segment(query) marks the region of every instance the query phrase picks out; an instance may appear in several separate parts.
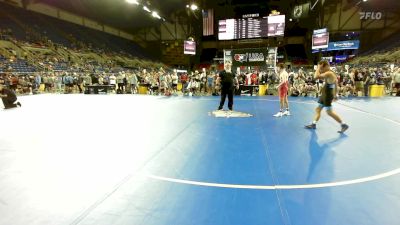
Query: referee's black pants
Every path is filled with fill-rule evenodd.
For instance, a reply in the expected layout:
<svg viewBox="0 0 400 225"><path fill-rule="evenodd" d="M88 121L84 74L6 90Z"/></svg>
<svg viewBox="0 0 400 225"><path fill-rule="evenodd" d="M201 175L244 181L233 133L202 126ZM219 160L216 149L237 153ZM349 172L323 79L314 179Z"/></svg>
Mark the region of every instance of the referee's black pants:
<svg viewBox="0 0 400 225"><path fill-rule="evenodd" d="M228 106L229 110L232 110L233 108L233 98L234 90L232 89L226 89L222 88L221 93L221 99L220 104L218 109L220 110L223 109L224 104L226 99L226 96L228 96Z"/></svg>

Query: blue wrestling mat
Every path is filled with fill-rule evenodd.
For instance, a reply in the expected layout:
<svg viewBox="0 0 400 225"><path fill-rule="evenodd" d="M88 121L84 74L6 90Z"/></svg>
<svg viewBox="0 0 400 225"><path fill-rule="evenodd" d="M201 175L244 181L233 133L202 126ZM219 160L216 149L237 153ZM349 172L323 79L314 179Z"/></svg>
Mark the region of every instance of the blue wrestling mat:
<svg viewBox="0 0 400 225"><path fill-rule="evenodd" d="M11 111L0 111L1 130L0 135L0 224L18 224L141 225L360 225L398 225L400 206L400 98L369 99L365 98L341 100L334 104L334 109L351 128L343 135L338 134L339 125L324 112L316 130L312 131L303 128L311 122L317 102L312 98L289 98L292 116L277 118L272 116L280 109L277 97L235 97L234 110L243 116L215 116L212 112L218 107L219 97L160 97L115 95L103 96L88 96L74 95L64 96L44 95L21 98L23 108Z"/></svg>

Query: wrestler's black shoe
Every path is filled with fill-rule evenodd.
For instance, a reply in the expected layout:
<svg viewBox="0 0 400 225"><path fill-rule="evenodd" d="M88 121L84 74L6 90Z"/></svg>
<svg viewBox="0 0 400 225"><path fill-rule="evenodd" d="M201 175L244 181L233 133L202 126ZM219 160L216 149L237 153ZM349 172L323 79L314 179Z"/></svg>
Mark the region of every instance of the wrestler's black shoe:
<svg viewBox="0 0 400 225"><path fill-rule="evenodd" d="M20 107L22 106L20 102L15 103Z"/></svg>
<svg viewBox="0 0 400 225"><path fill-rule="evenodd" d="M316 124L312 123L313 124L307 125L304 127L307 129L316 129Z"/></svg>
<svg viewBox="0 0 400 225"><path fill-rule="evenodd" d="M350 127L346 124L342 124L341 126L341 130L337 132L339 133L343 133Z"/></svg>

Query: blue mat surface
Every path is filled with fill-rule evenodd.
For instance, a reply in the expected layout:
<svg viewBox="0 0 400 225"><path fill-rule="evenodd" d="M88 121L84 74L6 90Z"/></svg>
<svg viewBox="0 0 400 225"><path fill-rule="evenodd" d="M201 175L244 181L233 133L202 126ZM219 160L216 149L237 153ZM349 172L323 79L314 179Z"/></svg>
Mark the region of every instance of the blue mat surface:
<svg viewBox="0 0 400 225"><path fill-rule="evenodd" d="M219 97L192 97L98 96L81 97L72 95L60 97L56 100L54 96L26 97L24 108L19 111L1 111L1 122L10 127L4 118L8 116L21 118L33 112L40 119L55 118L69 107L70 120L85 126L83 118L91 118L90 140L85 139L86 132L70 132L74 125L67 125L70 137L77 140L80 145L66 144L57 152L71 161L63 169L68 170L75 166L77 178L70 178L72 173L68 172L57 173L77 186L77 194L95 192L80 201L71 199L70 210L64 210L64 217L58 224L112 224L123 225L130 224L161 225L174 224L197 225L335 225L339 224L386 225L400 225L398 214L400 210L400 98L368 99L344 99L334 104L335 111L351 126L344 136L337 132L341 127L324 112L316 130L305 130L303 126L311 122L317 102L311 98L290 98L291 116L276 118L272 116L279 110L277 97L236 97L234 110L254 115L246 118L219 118L208 114L218 106ZM27 187L23 182L18 184L4 178L11 175L9 169L21 162L9 152L0 151L0 159L3 164L0 170L4 176L0 178L7 189L0 190L0 196L13 196L12 188ZM47 168L57 170L62 160L55 152L38 149L51 149L43 136L38 134L34 142L28 137L32 129L20 133L22 139L26 139L43 157L40 162L50 157L53 161ZM3 131L0 136L0 148L28 154L25 148ZM12 220L18 222L9 224L24 224L24 220L9 216L0 220L0 224L6 224ZM46 116L39 113L48 102L53 102L60 107L52 107ZM54 140L65 140L53 134L54 128L44 126L45 133ZM19 201L28 191L21 189L19 195L4 201ZM23 203L12 206L15 211L24 211ZM48 221L40 224L54 224L52 217L58 215L50 213ZM84 110L72 106L78 101L84 101L78 107L88 107ZM44 217L45 211L30 215L37 218ZM94 140L101 143L93 147L87 143ZM113 123L94 123L102 118ZM0 204L0 211L9 212L6 206ZM36 123L21 119L31 127ZM77 150L72 153L67 150L75 146ZM108 139L117 140L117 144L109 143ZM50 210L51 202L43 208ZM64 130L57 130L58 134L64 134ZM88 187L84 192L83 183ZM7 157L15 160L7 161Z"/></svg>

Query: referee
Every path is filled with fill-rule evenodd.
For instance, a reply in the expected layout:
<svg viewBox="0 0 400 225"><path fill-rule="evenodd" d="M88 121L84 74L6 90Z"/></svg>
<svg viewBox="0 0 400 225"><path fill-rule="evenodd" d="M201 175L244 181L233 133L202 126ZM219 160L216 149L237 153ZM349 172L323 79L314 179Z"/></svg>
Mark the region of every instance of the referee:
<svg viewBox="0 0 400 225"><path fill-rule="evenodd" d="M227 95L228 97L228 107L231 112L233 109L233 98L235 86L238 88L238 81L236 77L231 73L231 64L226 62L225 66L225 70L221 72L220 73L218 78L217 79L217 84L221 84L221 95L220 106L219 104L218 110L223 110L224 105L226 98Z"/></svg>

